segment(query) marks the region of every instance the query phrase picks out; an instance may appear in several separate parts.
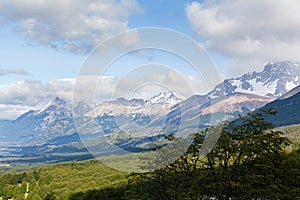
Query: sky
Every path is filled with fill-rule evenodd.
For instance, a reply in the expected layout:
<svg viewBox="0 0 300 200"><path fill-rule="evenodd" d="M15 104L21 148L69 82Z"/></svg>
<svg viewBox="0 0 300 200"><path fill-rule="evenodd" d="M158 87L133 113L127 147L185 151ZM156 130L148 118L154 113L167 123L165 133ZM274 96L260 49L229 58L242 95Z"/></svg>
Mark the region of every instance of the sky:
<svg viewBox="0 0 300 200"><path fill-rule="evenodd" d="M153 27L174 30L174 32L181 33L198 43L214 64L220 79L235 77L247 72L262 70L263 66L270 61L274 62L285 61L300 61L300 2L296 0L205 0L199 1L193 0L187 1L175 0L62 0L58 1L36 0L0 0L0 119L12 119L29 110L43 107L52 99L59 96L68 100L72 100L75 83L80 71L93 52L95 47L117 34L127 31L131 32L112 44L113 48L123 50L131 46L138 45L141 36L139 31L130 31L138 28ZM109 97L122 78L127 79L121 83L136 87L137 93L128 95L136 97L142 96L146 98L158 92L157 88L170 90L169 84L177 85L179 76L189 83L194 93L208 93L207 81L190 64L177 55L164 51L146 49L128 53L118 58L104 74L98 75L104 77L103 81L96 87L101 89L99 99ZM159 82L160 87L154 84L156 89L146 86L144 90L138 89L141 83L138 79L139 73L134 72L134 68L151 69L163 69L164 73L154 70L146 71L149 75L144 79L150 82ZM191 94L182 86L175 91L186 96ZM214 84L218 84L220 80L216 78ZM153 41L160 38L153 36Z"/></svg>

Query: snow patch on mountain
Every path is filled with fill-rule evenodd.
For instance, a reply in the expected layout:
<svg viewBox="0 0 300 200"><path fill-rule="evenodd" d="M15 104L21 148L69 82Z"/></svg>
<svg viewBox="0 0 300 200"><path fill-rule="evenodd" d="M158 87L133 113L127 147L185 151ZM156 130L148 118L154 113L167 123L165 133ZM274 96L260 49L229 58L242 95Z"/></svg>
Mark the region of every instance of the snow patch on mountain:
<svg viewBox="0 0 300 200"><path fill-rule="evenodd" d="M220 84L216 86L214 90L208 94L213 98L217 98L223 95L228 95L232 94L236 92L252 94L269 97L280 97L294 87L300 85L300 70L299 63L287 62L281 62L277 63L271 63L267 64L261 72L256 72L248 73L236 78L226 79Z"/></svg>
<svg viewBox="0 0 300 200"><path fill-rule="evenodd" d="M298 85L294 83L297 82L297 79L293 81L288 81L286 84L286 90L289 91L296 87Z"/></svg>
<svg viewBox="0 0 300 200"><path fill-rule="evenodd" d="M262 96L267 96L275 94L276 90L276 87L278 83L278 80L276 80L267 84L258 80L259 79L251 79L253 80L248 80L247 83L249 83L250 87L246 89L247 93L250 94L254 94ZM233 80L229 82L231 83L237 87L234 92L238 92L241 93L245 92L245 87L243 86L243 82L239 80Z"/></svg>

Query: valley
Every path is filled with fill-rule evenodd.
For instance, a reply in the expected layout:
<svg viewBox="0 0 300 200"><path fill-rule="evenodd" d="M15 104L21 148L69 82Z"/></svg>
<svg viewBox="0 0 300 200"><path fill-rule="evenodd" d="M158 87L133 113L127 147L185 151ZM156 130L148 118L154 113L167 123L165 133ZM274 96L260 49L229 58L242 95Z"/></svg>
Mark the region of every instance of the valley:
<svg viewBox="0 0 300 200"><path fill-rule="evenodd" d="M162 92L148 99L130 99L120 98L109 101L105 101L94 107L84 102L68 102L58 96L45 107L39 110L32 110L25 113L14 120L0 120L1 145L0 156L2 165L9 165L37 163L55 163L77 159L81 160L90 158L94 155L105 155L110 151L129 150L129 152L140 152L147 151L165 135L173 134L187 138L189 134L219 123L225 120L231 120L252 111L272 107L278 109L278 115L266 117L277 127L300 123L297 106L300 101L298 95L300 86L293 89L292 87L300 84L299 69L297 63L288 62L268 63L261 72L248 73L236 78L226 79L206 95L194 95L186 99L178 98L174 92Z"/></svg>

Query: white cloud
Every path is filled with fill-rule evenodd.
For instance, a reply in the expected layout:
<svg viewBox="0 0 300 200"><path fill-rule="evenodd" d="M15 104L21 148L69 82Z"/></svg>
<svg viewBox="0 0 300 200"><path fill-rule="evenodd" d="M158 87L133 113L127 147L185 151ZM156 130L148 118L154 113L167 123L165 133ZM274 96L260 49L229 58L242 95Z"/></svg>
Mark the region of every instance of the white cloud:
<svg viewBox="0 0 300 200"><path fill-rule="evenodd" d="M196 79L191 76L187 76L177 71L165 68L152 66L151 68L144 66L146 67L141 67L126 74L121 77L106 76L84 75L78 77L76 81L76 87L74 96L76 101L80 101L82 100L86 102L99 104L106 100L113 100L120 97L128 99L136 98L141 99L147 99L163 91L174 91L178 96L187 98L194 94L203 94L209 92L204 81Z"/></svg>
<svg viewBox="0 0 300 200"><path fill-rule="evenodd" d="M0 76L11 75L11 74L13 75L17 75L28 76L29 74L29 72L28 72L23 69L10 69L8 70L0 69Z"/></svg>
<svg viewBox="0 0 300 200"><path fill-rule="evenodd" d="M73 79L60 79L62 80L57 80L46 83L42 83L41 81L34 81L30 80L24 81L19 81L15 83L11 84L4 85L0 85L0 112L1 114L0 119L14 119L25 112L32 109L40 109L48 103L57 96L59 96L67 100L71 100L73 92Z"/></svg>
<svg viewBox="0 0 300 200"><path fill-rule="evenodd" d="M119 80L115 83L114 90L110 92L112 97L124 97L128 99L135 98L139 98L146 99L158 94L159 92L166 91L172 91L179 95L187 98L196 93L207 93L205 82L200 80L197 80L192 77L184 75L179 72L174 70L161 68L159 66L160 71L157 71L152 68L147 71L148 66L137 71L133 71L128 75ZM96 92L103 94L102 87L101 90Z"/></svg>
<svg viewBox="0 0 300 200"><path fill-rule="evenodd" d="M57 96L68 99L69 100L72 95L73 91L73 79L61 79L59 80L51 81L47 83L43 83L40 81L33 80L19 81L15 83L11 84L4 85L0 85L0 104L13 105L23 105L35 107L42 105L46 102Z"/></svg>
<svg viewBox="0 0 300 200"><path fill-rule="evenodd" d="M210 50L219 52L230 59L227 64L234 67L226 70L233 72L245 70L240 67L248 67L249 70L253 70L253 65L257 67L261 68L263 63L270 61L281 61L285 60L300 61L300 17L299 13L300 7L300 2L296 0L275 1L271 0L255 0L247 1L225 0L219 1L207 0L203 3L193 2L187 5L185 10L189 22L198 36L205 39L204 46Z"/></svg>
<svg viewBox="0 0 300 200"><path fill-rule="evenodd" d="M37 0L28 0L24 1L20 0L0 0L0 22L15 26L15 29L31 40L30 43L36 43L49 46L56 48L69 50L73 52L87 52L100 42L115 34L128 29L128 19L131 14L141 12L140 8L135 0L123 0L119 1L113 0L63 0L59 1ZM129 42L125 38L123 42Z"/></svg>
<svg viewBox="0 0 300 200"><path fill-rule="evenodd" d="M32 109L32 107L23 105L14 105L0 104L0 119L16 119L17 117L31 109Z"/></svg>
<svg viewBox="0 0 300 200"><path fill-rule="evenodd" d="M206 86L200 87L203 82L170 70L163 73L155 74L156 73L146 74L142 77L119 77L105 76L101 77L97 76L81 76L79 79L81 84L77 87L76 100L92 100L92 102L88 101L90 103L101 103L105 100L115 99L119 97L132 98L143 98L145 99L157 94L162 91L166 91L170 90L181 96L188 97L192 95L192 91L196 93L204 92L200 89ZM72 101L74 93L74 87L77 80L73 78L67 79L60 79L44 83L40 81L33 80L19 81L12 84L0 85L0 119L14 119L28 110L32 110L41 109L57 96L69 101ZM95 90L95 86L97 86L97 90ZM95 96L95 102L94 101L94 94Z"/></svg>

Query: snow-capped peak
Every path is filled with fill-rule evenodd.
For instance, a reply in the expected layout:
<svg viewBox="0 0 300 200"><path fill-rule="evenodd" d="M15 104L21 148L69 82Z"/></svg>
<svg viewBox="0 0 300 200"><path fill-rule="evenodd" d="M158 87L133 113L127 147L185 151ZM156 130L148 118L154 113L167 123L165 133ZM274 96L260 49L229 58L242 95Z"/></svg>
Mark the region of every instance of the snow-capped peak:
<svg viewBox="0 0 300 200"><path fill-rule="evenodd" d="M54 105L65 105L67 102L63 99L59 97L56 97L52 102L51 104Z"/></svg>
<svg viewBox="0 0 300 200"><path fill-rule="evenodd" d="M34 113L35 116L39 117L44 116L42 117L49 116L58 116L61 118L65 118L72 117L72 108L71 103L66 101L59 97L57 97L43 109L39 110Z"/></svg>
<svg viewBox="0 0 300 200"><path fill-rule="evenodd" d="M269 97L279 97L300 84L300 68L298 63L289 62L285 61L287 62L268 63L261 72L256 72L248 73L236 78L227 79L222 83L217 86L209 95L217 97L222 94L229 95L233 93L238 92L252 94Z"/></svg>
<svg viewBox="0 0 300 200"><path fill-rule="evenodd" d="M182 101L182 99L178 98L173 92L169 91L167 92L161 92L158 94L154 96L147 100L146 99L146 104L151 105L155 105L160 104L158 105L167 104L174 104L174 105Z"/></svg>

